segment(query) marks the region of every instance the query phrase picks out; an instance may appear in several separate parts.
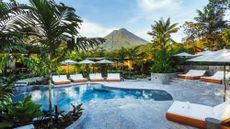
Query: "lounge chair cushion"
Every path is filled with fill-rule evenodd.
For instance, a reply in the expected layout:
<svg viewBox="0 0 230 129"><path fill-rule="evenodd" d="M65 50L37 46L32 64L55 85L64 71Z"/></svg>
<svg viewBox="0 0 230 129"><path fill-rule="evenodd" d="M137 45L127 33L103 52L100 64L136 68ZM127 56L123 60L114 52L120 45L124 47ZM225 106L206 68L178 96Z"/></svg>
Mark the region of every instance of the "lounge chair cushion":
<svg viewBox="0 0 230 129"><path fill-rule="evenodd" d="M174 102L170 108L169 107L168 113L170 113L182 116L191 118L200 120L205 121L205 118L209 117L213 117L214 116L213 109L212 107L198 104L195 104L187 102L174 101Z"/></svg>
<svg viewBox="0 0 230 129"><path fill-rule="evenodd" d="M209 76L201 77L201 79L203 79L206 80L204 79L211 80L218 80L222 81L224 78L224 71L217 71L213 76ZM229 78L230 77L230 73L228 72L226 72L226 78Z"/></svg>
<svg viewBox="0 0 230 129"><path fill-rule="evenodd" d="M67 79L66 75L56 75L52 76L53 83L54 82L69 82L71 81Z"/></svg>
<svg viewBox="0 0 230 129"><path fill-rule="evenodd" d="M120 75L119 73L108 73L107 78L107 80L121 80Z"/></svg>
<svg viewBox="0 0 230 129"><path fill-rule="evenodd" d="M89 74L90 81L91 80L104 80L104 79L101 74L102 73L96 73L92 74Z"/></svg>
<svg viewBox="0 0 230 129"><path fill-rule="evenodd" d="M205 74L206 70L190 70L185 74L183 75L190 76L203 76Z"/></svg>
<svg viewBox="0 0 230 129"><path fill-rule="evenodd" d="M230 118L230 101L227 101L223 103L218 105L213 108L214 114L214 118L220 120L220 121L224 121Z"/></svg>
<svg viewBox="0 0 230 129"><path fill-rule="evenodd" d="M72 80L76 80L77 81L78 80L83 81L83 80L87 81L87 79L82 76L84 75L80 74L76 74L74 75L70 75L70 79Z"/></svg>

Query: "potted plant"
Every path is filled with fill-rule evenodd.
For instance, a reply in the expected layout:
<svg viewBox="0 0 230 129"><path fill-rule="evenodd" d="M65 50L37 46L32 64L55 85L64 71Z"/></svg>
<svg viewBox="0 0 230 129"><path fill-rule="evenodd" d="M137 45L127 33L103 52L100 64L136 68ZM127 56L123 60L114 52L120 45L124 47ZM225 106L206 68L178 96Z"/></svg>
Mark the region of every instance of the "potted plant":
<svg viewBox="0 0 230 129"><path fill-rule="evenodd" d="M152 41L154 45L154 52L153 56L154 62L153 66L151 68L151 80L157 83L161 83L164 84L169 83L170 80L169 80L172 76L174 71L173 62L172 58L173 52L172 44L176 42L171 38L171 34L177 32L179 28L178 29L177 24L171 24L170 22L170 18L168 18L165 22L164 19L158 20L160 21L155 21L155 24L152 25L152 31L147 33L152 36L153 40Z"/></svg>

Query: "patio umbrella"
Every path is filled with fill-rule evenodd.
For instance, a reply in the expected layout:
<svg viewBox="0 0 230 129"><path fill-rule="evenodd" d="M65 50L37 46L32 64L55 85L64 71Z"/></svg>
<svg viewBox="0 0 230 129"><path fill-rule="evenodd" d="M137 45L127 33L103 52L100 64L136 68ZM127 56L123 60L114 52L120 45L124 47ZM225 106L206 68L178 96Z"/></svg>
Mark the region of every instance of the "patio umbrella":
<svg viewBox="0 0 230 129"><path fill-rule="evenodd" d="M183 53L180 53L173 56L182 57L192 57L196 56L185 52L181 52Z"/></svg>
<svg viewBox="0 0 230 129"><path fill-rule="evenodd" d="M96 62L98 64L113 64L114 62L113 61L109 61L109 60L104 59Z"/></svg>
<svg viewBox="0 0 230 129"><path fill-rule="evenodd" d="M79 62L79 64L95 64L95 62L91 60L87 59L84 60ZM94 65L93 67L93 73L94 71Z"/></svg>
<svg viewBox="0 0 230 129"><path fill-rule="evenodd" d="M68 59L66 60L61 62L61 64L64 64L68 66L68 75L69 73L69 65L75 64L79 63L78 62Z"/></svg>
<svg viewBox="0 0 230 129"><path fill-rule="evenodd" d="M79 62L79 64L95 64L95 62L88 59L86 59L84 60Z"/></svg>
<svg viewBox="0 0 230 129"><path fill-rule="evenodd" d="M108 60L104 59L99 61L95 62L98 64L113 64L115 62ZM107 73L107 69L105 69L106 71Z"/></svg>
<svg viewBox="0 0 230 129"><path fill-rule="evenodd" d="M218 63L223 63L224 65L224 98L223 98L225 102L226 98L226 92L227 88L226 79L226 72L225 74L226 68L226 63L230 63L230 49L223 49L221 50L209 53L204 54L198 57L192 58L194 59L190 59L187 61L198 62L203 62Z"/></svg>
<svg viewBox="0 0 230 129"><path fill-rule="evenodd" d="M208 51L203 51L199 53L195 54L195 56L200 56L210 54L214 51L212 51L206 50Z"/></svg>

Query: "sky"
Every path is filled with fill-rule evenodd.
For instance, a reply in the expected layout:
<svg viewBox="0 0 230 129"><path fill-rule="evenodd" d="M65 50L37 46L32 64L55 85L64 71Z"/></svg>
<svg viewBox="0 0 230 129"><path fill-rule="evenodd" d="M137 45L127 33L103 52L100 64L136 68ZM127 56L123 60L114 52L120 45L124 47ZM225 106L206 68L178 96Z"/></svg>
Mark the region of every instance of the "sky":
<svg viewBox="0 0 230 129"><path fill-rule="evenodd" d="M81 26L80 33L82 36L93 37L103 37L113 31L121 28L125 28L131 32L144 39L150 42L151 38L146 32L151 31L151 25L155 23L153 22L162 18L166 19L166 18L170 17L172 23L178 23L178 26L182 26L185 21L193 21L193 17L197 16L196 9L202 9L208 2L208 0L56 0L56 2L62 2L76 9L76 14L82 18L83 22ZM173 35L174 40L180 42L184 36L182 28L178 33ZM27 3L29 0L16 0L22 3Z"/></svg>

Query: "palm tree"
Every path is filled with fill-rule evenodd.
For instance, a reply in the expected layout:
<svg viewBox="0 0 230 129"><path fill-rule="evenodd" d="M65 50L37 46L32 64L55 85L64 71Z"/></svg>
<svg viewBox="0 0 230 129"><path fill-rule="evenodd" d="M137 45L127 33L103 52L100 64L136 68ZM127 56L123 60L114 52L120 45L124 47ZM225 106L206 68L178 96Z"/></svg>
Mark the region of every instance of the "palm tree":
<svg viewBox="0 0 230 129"><path fill-rule="evenodd" d="M167 48L171 43L175 43L175 41L171 38L171 34L176 32L180 29L177 27L177 23L173 24L171 24L170 19L169 17L165 22L164 19L160 19L159 21L155 21L155 24L151 26L152 30L152 31L147 33L150 35L151 35L153 40L151 41L161 48Z"/></svg>
<svg viewBox="0 0 230 129"><path fill-rule="evenodd" d="M169 17L165 22L164 19L160 19L159 21L155 21L155 24L152 25L152 31L147 33L150 35L151 35L153 40L152 41L154 45L156 45L155 50L156 48L156 52L154 54L154 64L152 68L152 72L173 72L170 70L173 70L171 66L171 56L168 52L171 48L171 44L175 43L176 42L172 39L171 34L175 33L180 29L177 27L177 23L173 24L171 24L170 19Z"/></svg>
<svg viewBox="0 0 230 129"><path fill-rule="evenodd" d="M60 60L68 51L76 50L78 51L82 49L86 50L95 46L103 42L104 40L100 38L92 38L90 39L80 36L78 30L81 27L79 26L82 21L80 17L76 15L74 9L63 4L64 3L58 4L54 2L56 1L50 0L29 0L29 6L20 6L20 8L28 12L25 16L29 18L24 21L25 23L26 21L28 30L27 33L29 36L33 36L34 41L33 44L42 47L42 55L43 55L42 59L45 63L42 69L47 69L49 81L49 110L51 115L52 109L51 86L51 82L52 74ZM52 120L51 116L50 117Z"/></svg>

